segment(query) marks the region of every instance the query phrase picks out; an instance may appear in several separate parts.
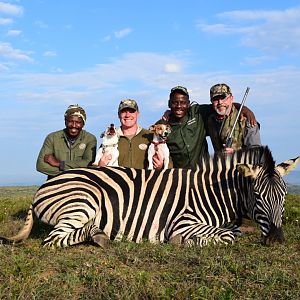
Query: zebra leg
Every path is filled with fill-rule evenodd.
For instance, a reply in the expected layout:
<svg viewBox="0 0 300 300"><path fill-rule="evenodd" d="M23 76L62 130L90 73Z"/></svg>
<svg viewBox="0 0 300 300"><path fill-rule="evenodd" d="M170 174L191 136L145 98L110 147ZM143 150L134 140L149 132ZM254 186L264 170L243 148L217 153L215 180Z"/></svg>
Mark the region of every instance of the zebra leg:
<svg viewBox="0 0 300 300"><path fill-rule="evenodd" d="M238 237L243 235L243 233L241 231L240 226L232 223L226 223L221 227L232 231L235 236L239 236Z"/></svg>
<svg viewBox="0 0 300 300"><path fill-rule="evenodd" d="M207 245L210 243L216 244L218 243L227 244L231 244L234 242L235 236L233 231L225 228L220 228L209 225L198 223L193 223L195 224L190 224L186 226L180 226L182 227L174 230L170 238L170 240L174 239L178 239L178 235L182 235L182 243L188 246L197 245L202 247Z"/></svg>
<svg viewBox="0 0 300 300"><path fill-rule="evenodd" d="M180 234L176 234L178 235L173 236L169 239L169 243L174 244L178 244L176 245L182 244L183 240L183 236Z"/></svg>
<svg viewBox="0 0 300 300"><path fill-rule="evenodd" d="M80 222L75 222L72 219L72 223L67 223L63 221L57 223L55 226L53 231L51 231L47 238L43 241L42 245L49 248L62 247L66 247L81 243L83 242L92 240L96 244L103 247L107 244L106 241L108 238L100 229L96 227L94 223L94 219L92 219L84 225Z"/></svg>
<svg viewBox="0 0 300 300"><path fill-rule="evenodd" d="M100 229L95 225L93 225L91 229L90 234L91 238L94 243L102 248L106 248L108 246L109 242L109 237Z"/></svg>

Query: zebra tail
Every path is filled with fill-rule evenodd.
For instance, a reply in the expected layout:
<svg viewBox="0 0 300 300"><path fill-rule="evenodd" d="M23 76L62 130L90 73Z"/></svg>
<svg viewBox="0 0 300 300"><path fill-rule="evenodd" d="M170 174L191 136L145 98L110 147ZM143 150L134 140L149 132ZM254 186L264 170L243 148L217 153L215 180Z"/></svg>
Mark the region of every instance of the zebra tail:
<svg viewBox="0 0 300 300"><path fill-rule="evenodd" d="M32 205L31 205L27 213L25 223L18 233L10 238L0 237L0 244L10 244L19 243L27 239L28 238L30 233L33 226L33 209Z"/></svg>

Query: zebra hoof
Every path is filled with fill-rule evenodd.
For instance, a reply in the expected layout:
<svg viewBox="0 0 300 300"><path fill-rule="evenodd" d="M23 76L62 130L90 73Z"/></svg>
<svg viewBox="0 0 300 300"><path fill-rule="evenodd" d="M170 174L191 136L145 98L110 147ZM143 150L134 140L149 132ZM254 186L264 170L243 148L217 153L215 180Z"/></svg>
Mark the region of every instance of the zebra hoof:
<svg viewBox="0 0 300 300"><path fill-rule="evenodd" d="M108 237L105 233L100 233L96 235L92 237L92 239L94 243L102 248L107 248L109 244L109 240L110 241Z"/></svg>
<svg viewBox="0 0 300 300"><path fill-rule="evenodd" d="M178 234L170 238L169 242L172 244L174 244L178 245L182 244L183 238L181 234Z"/></svg>

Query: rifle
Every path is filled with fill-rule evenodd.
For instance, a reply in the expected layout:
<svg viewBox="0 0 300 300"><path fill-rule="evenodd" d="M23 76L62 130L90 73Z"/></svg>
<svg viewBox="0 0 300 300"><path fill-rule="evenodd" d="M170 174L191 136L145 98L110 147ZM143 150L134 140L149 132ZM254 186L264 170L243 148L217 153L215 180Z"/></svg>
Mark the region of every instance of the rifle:
<svg viewBox="0 0 300 300"><path fill-rule="evenodd" d="M251 88L247 87L243 98L241 104L236 118L231 131L228 137L227 136L225 147L230 148L231 148L233 140L232 135L233 137L234 130L236 126L238 120L242 109L246 100L248 94L250 89Z"/></svg>

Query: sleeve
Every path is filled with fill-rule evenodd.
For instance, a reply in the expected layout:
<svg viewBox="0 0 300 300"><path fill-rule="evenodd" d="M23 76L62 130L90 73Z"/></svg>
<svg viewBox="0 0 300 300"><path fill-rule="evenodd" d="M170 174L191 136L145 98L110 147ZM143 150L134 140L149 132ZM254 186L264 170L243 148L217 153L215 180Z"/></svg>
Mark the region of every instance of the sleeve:
<svg viewBox="0 0 300 300"><path fill-rule="evenodd" d="M157 124L168 124L168 121L164 120L165 119L161 119L156 122L154 123Z"/></svg>
<svg viewBox="0 0 300 300"><path fill-rule="evenodd" d="M64 163L64 170L67 170L77 168L86 167L90 165L94 162L96 154L96 151L97 141L95 136L91 134L88 134L85 140L86 147L82 155L78 156L75 160L65 160Z"/></svg>
<svg viewBox="0 0 300 300"><path fill-rule="evenodd" d="M49 134L44 141L44 142L38 156L36 164L36 170L39 172L44 173L44 174L53 176L59 174L60 172L59 167L54 167L44 162L44 158L45 154L53 154L54 152L54 140L53 135Z"/></svg>
<svg viewBox="0 0 300 300"><path fill-rule="evenodd" d="M258 122L254 127L251 126L249 122L248 121L245 129L244 142L244 143L246 147L252 147L259 146L261 145L260 132L259 126Z"/></svg>
<svg viewBox="0 0 300 300"><path fill-rule="evenodd" d="M213 113L213 109L211 104L201 104L201 105L195 102L193 102L190 107L194 112L200 114L205 124L206 124L208 117Z"/></svg>

